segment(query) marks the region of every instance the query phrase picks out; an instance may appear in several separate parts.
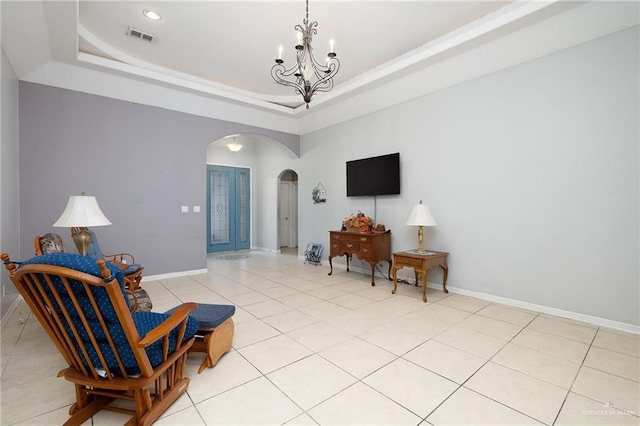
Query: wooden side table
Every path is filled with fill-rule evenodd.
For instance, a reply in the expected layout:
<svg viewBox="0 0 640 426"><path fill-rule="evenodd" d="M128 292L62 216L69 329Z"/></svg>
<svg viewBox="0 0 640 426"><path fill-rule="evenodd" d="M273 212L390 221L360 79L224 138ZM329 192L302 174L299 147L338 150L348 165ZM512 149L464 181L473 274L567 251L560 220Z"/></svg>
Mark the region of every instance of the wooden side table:
<svg viewBox="0 0 640 426"><path fill-rule="evenodd" d="M419 254L414 251L393 252L393 264L392 268L393 284L392 294L395 294L397 289L397 270L401 269L406 266L414 268L417 286L418 275L422 274L422 284L423 302L427 302L426 292L428 279L428 273L431 268L435 266L440 266L443 270L443 289L445 293L448 293L446 285L448 274L447 257L449 253L445 252L438 252L428 251L424 254Z"/></svg>

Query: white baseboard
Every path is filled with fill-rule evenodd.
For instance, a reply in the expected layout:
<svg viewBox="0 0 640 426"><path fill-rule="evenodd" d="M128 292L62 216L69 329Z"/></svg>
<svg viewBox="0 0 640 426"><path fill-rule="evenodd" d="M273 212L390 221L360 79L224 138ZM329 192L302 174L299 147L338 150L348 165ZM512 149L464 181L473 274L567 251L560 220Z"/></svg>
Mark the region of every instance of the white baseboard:
<svg viewBox="0 0 640 426"><path fill-rule="evenodd" d="M549 314L574 320L583 322L602 327L614 329L640 335L640 326L611 320L579 313L526 302L485 293L447 286L447 289L452 293L468 296L480 299L537 312ZM353 272L359 272L365 274L370 274L370 269L361 267L354 267L352 262L350 262L350 270ZM444 286L440 283L436 283L428 282L428 288L442 290ZM346 269L346 265L342 263L334 263L334 269ZM410 277L401 277L410 281L413 280L413 272ZM328 266L328 260L321 263ZM398 279L401 279L400 272L398 270ZM299 259L304 260L304 257L299 256Z"/></svg>
<svg viewBox="0 0 640 426"><path fill-rule="evenodd" d="M143 281L159 280L163 279L176 278L191 275L207 274L209 269L206 268L194 270L184 271L169 273L154 275L147 276L143 276Z"/></svg>
<svg viewBox="0 0 640 426"><path fill-rule="evenodd" d="M459 288L447 286L447 289L452 293L473 297L480 299L537 312L549 314L595 325L602 327L609 328L640 335L640 326L632 324L625 323L565 310L503 297ZM427 287L443 290L442 284L429 282Z"/></svg>
<svg viewBox="0 0 640 426"><path fill-rule="evenodd" d="M19 294L18 294L9 307L6 312L3 312L3 314L2 318L0 322L0 329L4 329L4 327L5 327L20 303L23 299L23 297Z"/></svg>

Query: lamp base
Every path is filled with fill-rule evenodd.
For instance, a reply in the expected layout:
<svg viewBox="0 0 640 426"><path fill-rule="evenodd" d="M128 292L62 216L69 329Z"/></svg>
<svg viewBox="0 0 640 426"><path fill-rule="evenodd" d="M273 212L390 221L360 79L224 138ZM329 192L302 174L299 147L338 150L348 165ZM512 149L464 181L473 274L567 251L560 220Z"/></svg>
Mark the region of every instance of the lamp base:
<svg viewBox="0 0 640 426"><path fill-rule="evenodd" d="M89 245L91 244L92 238L91 234L88 232L86 227L80 228L80 230L72 235L72 238L77 248L78 252L82 255L86 256L87 254Z"/></svg>
<svg viewBox="0 0 640 426"><path fill-rule="evenodd" d="M418 233L418 248L416 251L416 253L421 254L427 253L423 246L423 226L419 226Z"/></svg>

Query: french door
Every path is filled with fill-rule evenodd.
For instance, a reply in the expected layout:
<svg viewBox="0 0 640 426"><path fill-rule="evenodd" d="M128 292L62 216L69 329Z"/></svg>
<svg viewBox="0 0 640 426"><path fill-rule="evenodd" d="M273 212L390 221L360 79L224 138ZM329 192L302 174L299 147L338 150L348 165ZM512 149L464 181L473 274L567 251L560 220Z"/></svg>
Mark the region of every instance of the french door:
<svg viewBox="0 0 640 426"><path fill-rule="evenodd" d="M250 249L250 170L247 168L207 165L207 253Z"/></svg>

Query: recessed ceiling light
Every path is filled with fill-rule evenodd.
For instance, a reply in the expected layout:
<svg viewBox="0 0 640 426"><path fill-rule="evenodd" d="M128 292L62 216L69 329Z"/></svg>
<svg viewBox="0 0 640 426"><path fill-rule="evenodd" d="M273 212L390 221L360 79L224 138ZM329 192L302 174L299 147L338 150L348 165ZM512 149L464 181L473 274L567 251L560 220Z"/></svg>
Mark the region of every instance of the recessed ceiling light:
<svg viewBox="0 0 640 426"><path fill-rule="evenodd" d="M155 11L151 9L146 9L143 11L143 15L149 19L154 20L159 20L161 19L161 15L160 15Z"/></svg>

